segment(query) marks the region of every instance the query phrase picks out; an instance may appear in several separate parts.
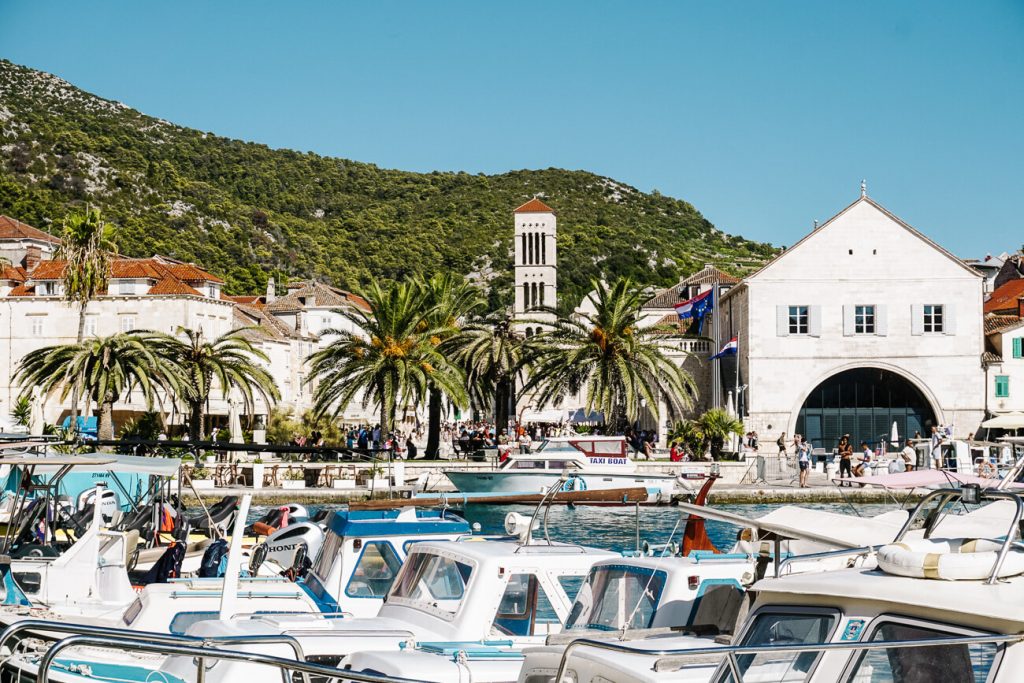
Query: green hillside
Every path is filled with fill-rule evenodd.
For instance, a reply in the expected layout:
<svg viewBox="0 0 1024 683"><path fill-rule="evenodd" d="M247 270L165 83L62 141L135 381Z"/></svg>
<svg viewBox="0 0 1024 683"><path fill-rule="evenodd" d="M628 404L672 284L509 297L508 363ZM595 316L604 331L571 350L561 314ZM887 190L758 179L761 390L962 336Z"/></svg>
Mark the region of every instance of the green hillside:
<svg viewBox="0 0 1024 683"><path fill-rule="evenodd" d="M79 90L57 77L0 60L0 212L52 231L69 208L90 201L118 226L116 239L123 253L140 257L158 253L201 263L227 280L229 292L261 291L271 273L281 280L314 277L349 288L371 280L446 270L475 275L489 284L494 306L507 301L511 261L512 209L536 194L559 212L560 306L573 307L586 291L590 278L629 275L643 282L663 286L676 282L680 274L710 262L740 274L774 253L770 246L719 233L689 202L647 193L589 172L554 169L487 175L436 172L424 174L382 169L371 164L271 148L177 126Z"/></svg>

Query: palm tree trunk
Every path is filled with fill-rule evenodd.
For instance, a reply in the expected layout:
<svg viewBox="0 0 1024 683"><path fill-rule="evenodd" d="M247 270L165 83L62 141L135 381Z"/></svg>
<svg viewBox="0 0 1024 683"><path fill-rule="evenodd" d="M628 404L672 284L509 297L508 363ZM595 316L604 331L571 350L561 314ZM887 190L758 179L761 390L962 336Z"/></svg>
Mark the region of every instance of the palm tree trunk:
<svg viewBox="0 0 1024 683"><path fill-rule="evenodd" d="M80 395L79 387L76 383L72 390L71 404L70 427L72 434L77 434L77 423ZM89 301L82 301L80 304L78 325L76 343L80 345L84 338L84 333L86 317L86 308Z"/></svg>
<svg viewBox="0 0 1024 683"><path fill-rule="evenodd" d="M114 438L113 427L113 420L112 415L114 400L106 400L100 406L100 412L98 420L98 429L97 438L100 440L111 440Z"/></svg>
<svg viewBox="0 0 1024 683"><path fill-rule="evenodd" d="M204 417L203 412L203 402L198 400L189 401L190 412L189 427L189 439L192 441L200 441L202 437L202 425Z"/></svg>
<svg viewBox="0 0 1024 683"><path fill-rule="evenodd" d="M510 383L506 377L498 381L495 392L495 428L496 434L500 434L502 429L506 429L509 421Z"/></svg>
<svg viewBox="0 0 1024 683"><path fill-rule="evenodd" d="M428 434L427 443L425 451L425 458L435 459L439 457L439 451L441 424L441 418L442 398L440 390L432 388L429 392L428 413Z"/></svg>

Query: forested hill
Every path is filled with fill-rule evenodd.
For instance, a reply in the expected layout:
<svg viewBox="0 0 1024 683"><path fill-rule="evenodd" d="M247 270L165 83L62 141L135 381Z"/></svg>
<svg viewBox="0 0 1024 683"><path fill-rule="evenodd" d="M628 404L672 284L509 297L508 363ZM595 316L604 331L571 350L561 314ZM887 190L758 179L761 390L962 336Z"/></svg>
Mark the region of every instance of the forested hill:
<svg viewBox="0 0 1024 683"><path fill-rule="evenodd" d="M664 286L677 282L679 275L711 261L731 272L744 272L774 253L770 246L722 234L688 202L643 192L593 173L552 169L485 175L434 172L425 174L381 169L371 164L278 149L183 128L82 91L54 76L0 60L0 213L55 232L68 208L91 201L118 227L116 240L125 255L146 256L159 253L200 263L226 279L233 293L262 291L270 273L282 280L313 277L351 289L370 280L449 270L484 278L493 290L492 303L507 299L511 263L512 209L537 194L559 212L560 306L573 307L587 290L590 278L629 275L642 282Z"/></svg>

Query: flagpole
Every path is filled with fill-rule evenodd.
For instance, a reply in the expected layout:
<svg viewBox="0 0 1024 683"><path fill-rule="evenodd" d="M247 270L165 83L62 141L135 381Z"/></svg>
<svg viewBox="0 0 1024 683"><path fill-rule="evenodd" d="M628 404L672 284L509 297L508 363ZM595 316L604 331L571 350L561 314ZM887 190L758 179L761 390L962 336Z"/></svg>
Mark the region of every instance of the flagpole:
<svg viewBox="0 0 1024 683"><path fill-rule="evenodd" d="M713 285L712 302L713 311L712 309L713 341L716 355L721 351L720 333L719 296L719 285L716 281ZM712 396L712 407L718 408L723 405L721 397L721 359L716 357L712 372L712 381L713 385Z"/></svg>

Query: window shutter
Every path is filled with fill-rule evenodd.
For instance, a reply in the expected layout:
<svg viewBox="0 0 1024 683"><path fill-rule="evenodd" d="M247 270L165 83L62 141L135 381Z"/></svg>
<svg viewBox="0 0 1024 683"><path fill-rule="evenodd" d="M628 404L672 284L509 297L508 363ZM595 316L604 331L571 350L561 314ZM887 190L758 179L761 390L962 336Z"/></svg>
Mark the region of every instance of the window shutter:
<svg viewBox="0 0 1024 683"><path fill-rule="evenodd" d="M1024 338L1018 337L1013 339L1013 358L1020 358L1024 357Z"/></svg>
<svg viewBox="0 0 1024 683"><path fill-rule="evenodd" d="M875 331L877 336L887 336L887 305L875 305Z"/></svg>
<svg viewBox="0 0 1024 683"><path fill-rule="evenodd" d="M912 304L911 309L912 335L915 335L919 336L923 334L923 304Z"/></svg>
<svg viewBox="0 0 1024 683"><path fill-rule="evenodd" d="M956 335L956 319L955 308L953 304L945 304L943 307L943 332L947 335Z"/></svg>
<svg viewBox="0 0 1024 683"><path fill-rule="evenodd" d="M821 337L821 305L813 305L809 307L809 335L813 337Z"/></svg>
<svg viewBox="0 0 1024 683"><path fill-rule="evenodd" d="M844 305L843 310L843 332L844 336L853 336L855 329L855 307L852 305Z"/></svg>
<svg viewBox="0 0 1024 683"><path fill-rule="evenodd" d="M788 336L789 332L789 323L788 306L782 305L777 305L777 336Z"/></svg>

